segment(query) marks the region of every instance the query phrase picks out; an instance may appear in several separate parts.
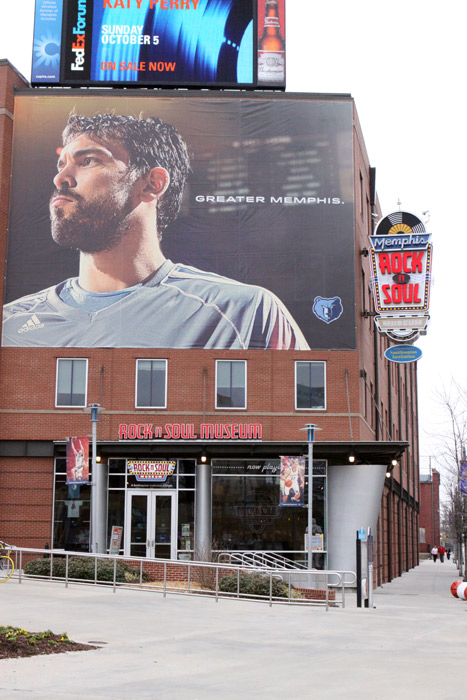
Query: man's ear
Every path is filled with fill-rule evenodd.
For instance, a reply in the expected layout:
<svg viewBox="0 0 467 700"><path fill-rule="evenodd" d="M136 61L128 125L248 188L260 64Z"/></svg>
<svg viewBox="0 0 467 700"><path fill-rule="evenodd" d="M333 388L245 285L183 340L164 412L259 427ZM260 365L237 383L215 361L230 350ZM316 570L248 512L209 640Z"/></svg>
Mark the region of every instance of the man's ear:
<svg viewBox="0 0 467 700"><path fill-rule="evenodd" d="M158 167L153 167L142 179L140 193L141 202L150 202L161 197L167 189L170 183L170 177L168 172L164 168Z"/></svg>

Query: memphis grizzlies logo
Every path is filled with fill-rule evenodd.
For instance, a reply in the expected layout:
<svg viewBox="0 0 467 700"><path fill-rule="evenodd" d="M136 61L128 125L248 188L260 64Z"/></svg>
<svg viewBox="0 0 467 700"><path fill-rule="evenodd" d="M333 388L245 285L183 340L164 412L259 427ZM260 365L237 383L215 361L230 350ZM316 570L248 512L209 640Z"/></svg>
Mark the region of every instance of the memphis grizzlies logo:
<svg viewBox="0 0 467 700"><path fill-rule="evenodd" d="M340 318L343 312L342 302L340 298L341 297L325 298L319 296L314 298L313 311L317 318L328 324Z"/></svg>

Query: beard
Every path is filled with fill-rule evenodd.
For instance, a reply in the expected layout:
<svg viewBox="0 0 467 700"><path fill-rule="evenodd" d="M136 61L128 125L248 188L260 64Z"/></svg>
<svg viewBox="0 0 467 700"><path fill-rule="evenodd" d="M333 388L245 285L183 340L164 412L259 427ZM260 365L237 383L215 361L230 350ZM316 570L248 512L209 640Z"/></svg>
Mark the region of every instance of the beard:
<svg viewBox="0 0 467 700"><path fill-rule="evenodd" d="M96 198L90 202L85 202L81 196L70 192L68 189L55 192L53 197L61 193L75 202L74 213L67 217L61 208L51 209L51 231L53 240L60 246L73 249L77 249L84 253L93 254L112 249L121 241L129 229L130 225L128 217L132 209L130 199L130 183L120 183L119 191L111 192L105 197Z"/></svg>

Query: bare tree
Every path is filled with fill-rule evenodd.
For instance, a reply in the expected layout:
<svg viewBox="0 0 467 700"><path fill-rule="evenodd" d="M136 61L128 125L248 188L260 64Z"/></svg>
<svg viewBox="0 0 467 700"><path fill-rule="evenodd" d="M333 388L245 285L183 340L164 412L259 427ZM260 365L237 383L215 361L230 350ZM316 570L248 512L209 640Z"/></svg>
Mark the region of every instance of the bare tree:
<svg viewBox="0 0 467 700"><path fill-rule="evenodd" d="M437 439L437 460L442 469L443 475L443 486L445 493L445 499L442 516L443 528L448 535L451 542L455 543L457 560L461 574L464 570L464 580L467 580L467 572L464 566L464 545L467 541L467 509L466 498L461 491L460 471L461 463L466 460L467 434L467 391L454 381L448 391L444 389L437 394L445 417L443 429Z"/></svg>

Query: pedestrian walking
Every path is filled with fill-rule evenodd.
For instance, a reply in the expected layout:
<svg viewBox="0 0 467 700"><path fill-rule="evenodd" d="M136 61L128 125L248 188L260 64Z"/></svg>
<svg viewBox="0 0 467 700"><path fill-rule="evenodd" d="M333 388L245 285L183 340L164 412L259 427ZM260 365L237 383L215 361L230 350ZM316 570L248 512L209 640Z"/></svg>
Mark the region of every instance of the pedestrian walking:
<svg viewBox="0 0 467 700"><path fill-rule="evenodd" d="M447 548L446 552L446 556L448 561L450 560L451 552L450 548Z"/></svg>
<svg viewBox="0 0 467 700"><path fill-rule="evenodd" d="M434 546L431 551L432 557L434 562L436 562L438 554L438 548L435 546Z"/></svg>
<svg viewBox="0 0 467 700"><path fill-rule="evenodd" d="M445 562L444 561L445 551L446 551L444 547L441 545L438 549L438 553L441 563Z"/></svg>

